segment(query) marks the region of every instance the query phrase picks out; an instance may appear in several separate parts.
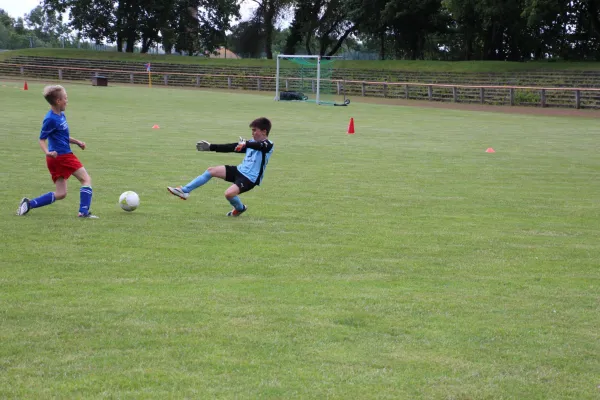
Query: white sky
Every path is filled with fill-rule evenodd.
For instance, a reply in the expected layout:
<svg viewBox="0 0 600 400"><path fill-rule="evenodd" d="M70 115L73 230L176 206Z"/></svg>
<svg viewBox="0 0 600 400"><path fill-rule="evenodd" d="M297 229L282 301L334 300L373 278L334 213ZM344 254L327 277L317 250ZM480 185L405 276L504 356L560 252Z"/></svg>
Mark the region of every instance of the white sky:
<svg viewBox="0 0 600 400"><path fill-rule="evenodd" d="M41 0L0 0L0 9L4 9L11 17L15 18L24 16L24 14L28 13L39 4L41 4ZM256 3L250 0L244 0L241 5L241 12L242 20L250 16L252 12L256 7ZM65 14L65 18L69 17Z"/></svg>

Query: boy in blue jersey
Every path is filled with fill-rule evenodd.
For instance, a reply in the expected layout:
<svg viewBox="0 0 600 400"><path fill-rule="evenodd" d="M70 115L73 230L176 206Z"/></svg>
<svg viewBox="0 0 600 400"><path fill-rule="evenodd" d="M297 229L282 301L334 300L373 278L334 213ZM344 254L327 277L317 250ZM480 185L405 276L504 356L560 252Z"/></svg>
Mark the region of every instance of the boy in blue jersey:
<svg viewBox="0 0 600 400"><path fill-rule="evenodd" d="M272 123L265 117L253 120L249 125L252 131L252 139L247 141L241 138L238 143L220 144L212 144L203 140L198 142L196 146L198 151L232 152L245 153L245 158L239 166L226 165L210 167L202 174L184 186L172 187L167 188L170 193L184 200L188 198L191 191L205 184L214 177L233 183L225 192L225 197L234 208L226 216L237 217L247 210L247 206L242 203L238 195L247 192L261 183L266 167L273 152L273 143L268 138Z"/></svg>
<svg viewBox="0 0 600 400"><path fill-rule="evenodd" d="M17 211L17 215L22 216L28 213L31 209L45 206L65 198L67 194L67 180L73 174L81 183L79 217L86 218L99 218L90 213L90 208L92 197L91 179L87 172L76 156L71 152L70 143L77 144L83 151L87 145L83 142L70 137L69 129L64 112L67 106L68 100L66 91L61 85L53 85L44 87L43 96L50 105L51 109L44 118L39 139L39 144L46 157L46 163L57 190L50 192L33 199L23 198Z"/></svg>

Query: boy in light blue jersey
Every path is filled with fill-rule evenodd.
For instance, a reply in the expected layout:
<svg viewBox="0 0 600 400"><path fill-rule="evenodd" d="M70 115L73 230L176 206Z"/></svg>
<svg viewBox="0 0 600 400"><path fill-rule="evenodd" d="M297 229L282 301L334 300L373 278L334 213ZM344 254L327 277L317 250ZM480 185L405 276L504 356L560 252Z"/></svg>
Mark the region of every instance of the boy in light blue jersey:
<svg viewBox="0 0 600 400"><path fill-rule="evenodd" d="M210 167L202 174L184 186L172 187L167 188L170 193L184 200L188 198L191 191L207 183L211 178L216 177L233 183L225 192L225 197L234 208L226 216L237 217L248 209L241 201L238 195L249 191L262 182L264 172L273 152L273 142L267 139L272 126L270 121L265 117L256 119L249 124L252 131L252 139L247 141L241 138L238 143L220 144L212 144L203 140L198 142L196 146L198 151L232 152L245 153L245 158L239 166L226 165Z"/></svg>

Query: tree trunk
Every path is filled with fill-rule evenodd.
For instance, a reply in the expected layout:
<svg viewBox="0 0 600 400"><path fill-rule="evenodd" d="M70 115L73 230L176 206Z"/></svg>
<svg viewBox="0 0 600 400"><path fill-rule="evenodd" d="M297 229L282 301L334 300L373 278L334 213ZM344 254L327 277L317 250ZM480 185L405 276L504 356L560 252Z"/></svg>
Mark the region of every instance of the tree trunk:
<svg viewBox="0 0 600 400"><path fill-rule="evenodd" d="M380 55L380 60L385 60L385 56L386 56L385 52L386 38L386 33L385 29L381 29L383 30L380 33L380 52L379 57Z"/></svg>
<svg viewBox="0 0 600 400"><path fill-rule="evenodd" d="M135 30L129 27L128 27L127 31L126 52L131 53L135 52L134 51L135 44L136 40L136 34Z"/></svg>
<svg viewBox="0 0 600 400"><path fill-rule="evenodd" d="M336 53L342 45L348 36L357 29L357 25L353 25L352 27L347 30L346 31L338 40L336 44L334 45L332 49L328 54L328 56L332 56L336 54Z"/></svg>
<svg viewBox="0 0 600 400"><path fill-rule="evenodd" d="M145 53L144 54L148 52L150 47L152 44L152 40L142 37L142 42L141 53Z"/></svg>
<svg viewBox="0 0 600 400"><path fill-rule="evenodd" d="M264 19L265 27L264 25L265 33L265 50L267 59L273 59L272 47L275 11L275 8L273 4L274 0L269 0L265 2Z"/></svg>

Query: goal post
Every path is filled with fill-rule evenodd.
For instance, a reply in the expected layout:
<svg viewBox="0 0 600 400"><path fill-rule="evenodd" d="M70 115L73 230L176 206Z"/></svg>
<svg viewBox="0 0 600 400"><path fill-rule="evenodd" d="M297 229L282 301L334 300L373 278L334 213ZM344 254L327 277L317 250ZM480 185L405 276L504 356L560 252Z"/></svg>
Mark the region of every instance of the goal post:
<svg viewBox="0 0 600 400"><path fill-rule="evenodd" d="M275 101L293 101L312 102L318 105L325 105L346 106L351 102L346 98L343 81L339 79L333 79L333 63L342 57L329 57L313 55L291 55L279 54L277 58L275 90Z"/></svg>

